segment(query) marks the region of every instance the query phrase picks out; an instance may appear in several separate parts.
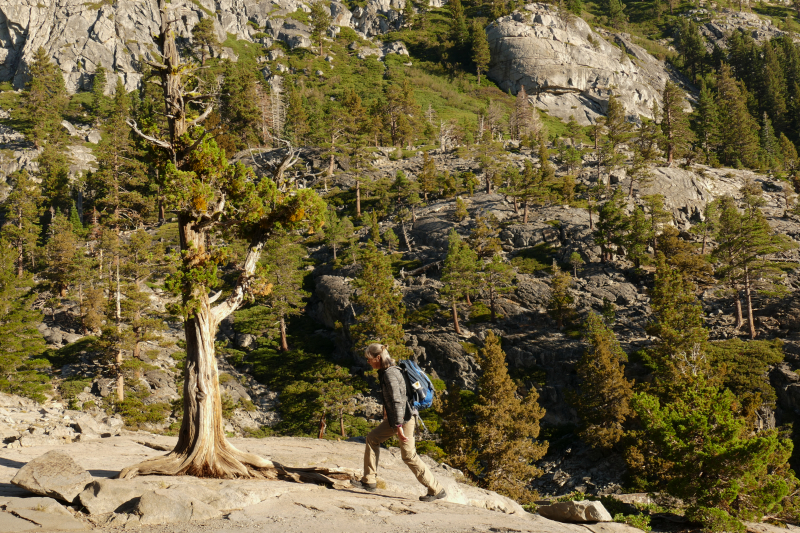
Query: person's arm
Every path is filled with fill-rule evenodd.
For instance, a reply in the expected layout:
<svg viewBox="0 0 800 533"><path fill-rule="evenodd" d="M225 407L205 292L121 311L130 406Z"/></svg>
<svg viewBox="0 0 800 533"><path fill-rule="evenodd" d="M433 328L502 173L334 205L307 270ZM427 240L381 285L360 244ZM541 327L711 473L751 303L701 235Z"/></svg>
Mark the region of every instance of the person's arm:
<svg viewBox="0 0 800 533"><path fill-rule="evenodd" d="M385 376L388 389L384 399L388 415L388 422L394 427L401 427L404 423L405 408L407 402L405 386L405 381L399 369L394 371L387 371Z"/></svg>
<svg viewBox="0 0 800 533"><path fill-rule="evenodd" d="M402 425L397 427L397 438L402 442L406 442L410 439L404 435L404 431Z"/></svg>

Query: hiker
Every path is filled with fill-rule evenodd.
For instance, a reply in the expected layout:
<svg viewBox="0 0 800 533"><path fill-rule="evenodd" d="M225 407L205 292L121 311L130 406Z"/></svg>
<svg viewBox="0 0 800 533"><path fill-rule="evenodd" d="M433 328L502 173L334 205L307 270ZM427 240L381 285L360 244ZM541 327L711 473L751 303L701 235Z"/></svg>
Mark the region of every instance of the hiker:
<svg viewBox="0 0 800 533"><path fill-rule="evenodd" d="M402 459L411 470L419 482L427 488L427 495L420 496L420 501L429 502L446 497L445 491L427 466L419 457L416 452L414 435L415 421L406 393L406 383L401 369L397 366L384 345L374 343L369 345L365 351L365 355L370 366L378 371L384 402L384 420L367 435L364 459L364 474L361 480L352 484L373 493L377 490L377 468L381 443L396 435L399 441Z"/></svg>

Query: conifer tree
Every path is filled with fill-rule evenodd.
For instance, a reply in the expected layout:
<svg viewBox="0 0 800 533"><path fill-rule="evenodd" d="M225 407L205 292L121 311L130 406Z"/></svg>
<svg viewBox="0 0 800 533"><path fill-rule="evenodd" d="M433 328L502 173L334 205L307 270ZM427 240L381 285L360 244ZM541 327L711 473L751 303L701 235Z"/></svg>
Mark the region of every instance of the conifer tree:
<svg viewBox="0 0 800 533"><path fill-rule="evenodd" d="M339 218L334 211L329 209L326 213L325 222L323 227L325 243L330 247L333 254L333 260L337 261L337 251L339 246L347 242L354 230L354 226L348 217Z"/></svg>
<svg viewBox="0 0 800 533"><path fill-rule="evenodd" d="M751 340L756 337L756 332L753 311L752 292L756 290L773 291L780 288L774 284L775 275L780 272L774 261L770 261L765 257L796 247L785 235L775 233L767 221L757 203L746 204L745 212L741 213L731 197L722 198L716 238L718 245L711 256L719 263L718 273L726 283L735 288L743 290L747 306L747 316ZM741 309L740 300L737 294L737 319L741 325ZM748 191L744 191L746 200Z"/></svg>
<svg viewBox="0 0 800 533"><path fill-rule="evenodd" d="M475 221L475 226L468 239L471 249L481 258L490 257L500 252L502 249L499 237L498 221L492 214L488 218L481 215L477 215Z"/></svg>
<svg viewBox="0 0 800 533"><path fill-rule="evenodd" d="M454 42L456 46L463 50L463 48L469 43L469 31L467 25L464 9L461 0L453 0L447 3L447 8L450 12L452 22L450 38Z"/></svg>
<svg viewBox="0 0 800 533"><path fill-rule="evenodd" d="M628 196L632 198L634 186L638 183L641 186L650 182L652 178L650 170L650 165L656 160L658 144L663 138L657 119L660 114L656 105L653 105L653 111L655 119L651 120L643 117L640 126L636 128L636 132L631 144L634 152L632 164L626 169L626 173L630 181L629 185Z"/></svg>
<svg viewBox="0 0 800 533"><path fill-rule="evenodd" d="M651 305L655 319L647 328L648 333L659 338L648 352L656 377L656 389L667 395L675 387L688 383L699 373L705 373L708 368L708 361L702 356L708 337L708 333L703 324L703 310L694 293L695 287L678 270L667 263L664 254L658 252L656 259L656 270L654 284L651 295Z"/></svg>
<svg viewBox="0 0 800 533"><path fill-rule="evenodd" d="M476 66L477 74L477 83L480 85L481 74L485 72L488 67L491 58L489 45L485 31L479 20L474 19L472 29L472 59Z"/></svg>
<svg viewBox="0 0 800 533"><path fill-rule="evenodd" d="M258 106L257 87L257 82L254 72L245 62L225 62L224 80L220 89L220 114L229 134L235 139L237 149L242 150L261 144L262 138L258 126L261 113Z"/></svg>
<svg viewBox="0 0 800 533"><path fill-rule="evenodd" d="M606 136L603 140L600 146L601 161L607 173L611 172L621 164L624 160L624 155L619 151L621 145L627 143L633 136L633 124L626 120L626 112L623 104L613 94L609 98L607 112L603 125L606 131ZM610 179L608 185L610 191Z"/></svg>
<svg viewBox="0 0 800 533"><path fill-rule="evenodd" d="M311 4L311 41L318 46L319 52L321 58L323 54L323 44L326 33L331 24L331 15L330 8L325 4L324 0L318 0Z"/></svg>
<svg viewBox="0 0 800 533"><path fill-rule="evenodd" d="M27 118L31 123L34 142L38 149L46 144L59 144L63 139L64 135L61 124L63 113L68 102L68 98L61 69L53 62L43 48L39 46L30 65L30 79L23 94L24 107Z"/></svg>
<svg viewBox="0 0 800 533"><path fill-rule="evenodd" d="M326 432L328 416L333 415L338 419L341 437L346 437L344 421L344 414L351 409L351 402L356 393L356 389L349 383L352 376L344 369L336 365L333 369L316 373L314 377L316 381L311 389L316 395L316 404L320 415L318 438L323 438Z"/></svg>
<svg viewBox="0 0 800 533"><path fill-rule="evenodd" d="M628 224L629 230L625 238L625 247L627 252L627 256L634 262L636 268L640 268L647 254L647 249L655 236L652 227L645 214L644 209L640 206L636 206L631 214L628 218Z"/></svg>
<svg viewBox="0 0 800 533"><path fill-rule="evenodd" d="M455 205L454 217L457 222L460 222L469 217L469 214L466 203L461 197L457 197Z"/></svg>
<svg viewBox="0 0 800 533"><path fill-rule="evenodd" d="M461 388L455 382L451 382L448 386L446 394L438 393L434 401L434 407L441 417L440 431L441 447L447 454L447 462L457 468L468 472L470 467L475 462L475 452L472 447L472 433L467 421Z"/></svg>
<svg viewBox="0 0 800 533"><path fill-rule="evenodd" d="M691 143L691 131L689 127L688 116L684 110L685 104L683 94L679 87L670 81L667 81L662 95L663 111L660 125L663 137L663 144L668 166L672 166L674 159L680 158L689 150Z"/></svg>
<svg viewBox="0 0 800 533"><path fill-rule="evenodd" d="M616 336L597 313L590 312L584 326L584 340L587 346L583 356L576 367L580 384L580 392L573 395L573 403L582 422L582 428L579 435L582 440L593 447L608 449L617 444L624 435L623 424L630 415L630 401L633 394L633 384L625 378L623 363L627 362L627 356L620 346Z"/></svg>
<svg viewBox="0 0 800 533"><path fill-rule="evenodd" d="M16 250L16 257L15 262L17 277L23 278L26 264L32 267L34 254L40 233L39 220L41 212L39 205L41 198L40 188L30 177L27 171L23 169L13 173L10 177L14 180L13 189L2 205L4 219L7 223L0 230L0 237Z"/></svg>
<svg viewBox="0 0 800 533"><path fill-rule="evenodd" d="M290 141L296 144L302 144L306 136L310 130L308 115L303 104L303 97L299 88L290 87L287 97L287 102L285 132Z"/></svg>
<svg viewBox="0 0 800 533"><path fill-rule="evenodd" d="M262 257L260 267L261 286L258 292L257 300L268 309L271 322L277 325L280 351L288 351L286 328L286 321L288 317L300 315L304 310L304 298L310 297L310 293L302 289L304 272L301 268L305 251L302 246L296 243L296 236L282 232L266 243Z"/></svg>
<svg viewBox="0 0 800 533"><path fill-rule="evenodd" d="M550 282L551 288L550 299L548 305L548 310L550 314L556 321L559 329L563 329L565 325L571 321L575 313L574 302L574 298L571 292L572 278L568 271L562 271L554 259L552 267L552 276Z"/></svg>
<svg viewBox="0 0 800 533"><path fill-rule="evenodd" d="M530 388L522 398L508 373L506 358L501 348L500 339L490 330L478 358L482 373L478 382L476 402L474 406L475 421L471 431L473 456L472 471L481 487L498 492L521 501L530 501L531 493L527 487L531 480L542 473L533 463L543 457L547 449L547 443L537 440L540 429L539 422L546 412L538 405L538 394L535 388Z"/></svg>
<svg viewBox="0 0 800 533"><path fill-rule="evenodd" d="M94 118L96 123L101 123L106 118L108 111L108 98L105 94L107 83L106 70L102 65L98 65L95 71L92 82L92 94L90 106L90 110L91 114Z"/></svg>
<svg viewBox="0 0 800 533"><path fill-rule="evenodd" d="M686 277L694 283L701 286L707 286L714 283L713 270L706 257L699 254L694 246L680 237L680 232L674 226L665 226L663 230L656 238L657 250L665 255L667 263L676 268Z"/></svg>
<svg viewBox="0 0 800 533"><path fill-rule="evenodd" d="M579 252L576 251L571 253L568 262L573 268L573 275L576 279L578 276L578 270L581 266L585 264L585 262Z"/></svg>
<svg viewBox="0 0 800 533"><path fill-rule="evenodd" d="M45 206L49 207L52 212L67 213L72 203L72 187L70 179L70 162L61 144L46 143L36 160L39 166L38 176L42 184L42 194Z"/></svg>
<svg viewBox="0 0 800 533"><path fill-rule="evenodd" d="M497 317L496 308L496 303L500 295L514 290L517 287L514 285L515 273L511 265L504 260L499 254L495 254L491 258L483 264L481 281L483 289L489 298L490 304L491 321L495 322Z"/></svg>
<svg viewBox="0 0 800 533"><path fill-rule="evenodd" d="M642 198L650 226L650 233L652 236L652 243L654 252L657 252L657 243L656 238L662 225L666 224L672 220L672 213L668 211L664 208L664 196L660 194L647 195Z"/></svg>
<svg viewBox="0 0 800 533"><path fill-rule="evenodd" d="M212 57L214 52L221 47L214 28L214 20L210 17L203 17L198 22L191 30L193 42L193 48L200 53L201 62L201 66L205 66L206 57Z"/></svg>
<svg viewBox="0 0 800 533"><path fill-rule="evenodd" d="M743 93L744 88L741 82L736 81L729 66L723 64L717 77L717 93L716 104L719 121L719 137L721 161L728 165L735 165L739 162L747 167L755 167L758 162L758 152L759 148L758 135L759 126L750 114L748 110L746 97Z"/></svg>
<svg viewBox="0 0 800 533"><path fill-rule="evenodd" d="M790 171L791 172L795 170L800 166L799 164L798 153L792 141L783 133L781 133L779 141L781 155L784 170Z"/></svg>
<svg viewBox="0 0 800 533"><path fill-rule="evenodd" d="M715 233L719 215L719 202L715 200L707 203L703 210L703 220L700 222L692 226L690 230L694 234L702 236L702 245L700 254L705 255L707 245L709 237L713 236Z"/></svg>
<svg viewBox="0 0 800 533"><path fill-rule="evenodd" d="M457 334L461 334L458 318L458 308L459 302L462 298L469 302L470 294L476 289L478 264L477 263L477 256L460 237L454 229L449 234L447 255L444 263L441 280L444 285L441 291L442 295L450 299L454 329Z"/></svg>
<svg viewBox="0 0 800 533"><path fill-rule="evenodd" d="M712 154L717 148L720 133L719 126L720 128L715 98L703 79L701 83L701 88L698 100L698 104L693 116L695 134L705 155L705 163L710 165Z"/></svg>
<svg viewBox="0 0 800 533"><path fill-rule="evenodd" d="M0 391L29 397L42 402L46 399L42 393L49 388L49 377L37 371L50 364L46 360L37 358L44 352L46 345L41 333L36 329L36 324L42 320L42 313L31 308L37 295L32 289L34 283L31 275L26 273L21 277L17 276L15 261L17 251L6 242L0 240Z"/></svg>
<svg viewBox="0 0 800 533"><path fill-rule="evenodd" d="M770 119L766 112L763 112L761 121L760 140L761 155L762 167L773 169L779 167L780 157L780 148Z"/></svg>
<svg viewBox="0 0 800 533"><path fill-rule="evenodd" d="M356 350L359 354L370 342L379 342L385 345L394 358L406 358L408 351L403 341L404 332L403 328L405 311L401 294L395 287L389 258L378 250L375 242L369 241L361 257L362 271L358 278L354 280L353 284L357 291L352 301L363 310L356 316L356 324L350 327L350 333Z"/></svg>
<svg viewBox="0 0 800 533"><path fill-rule="evenodd" d="M593 234L595 243L601 247L601 261L606 262L611 261L613 254L618 253L620 249L624 244L629 228L629 221L624 212L624 201L621 189L616 189L612 197L603 204L600 209L597 223Z"/></svg>
<svg viewBox="0 0 800 533"><path fill-rule="evenodd" d="M436 184L437 170L435 161L427 151L423 153L423 161L422 168L418 176L419 187L423 193L424 202L428 202L428 195L436 191Z"/></svg>
<svg viewBox="0 0 800 533"><path fill-rule="evenodd" d="M636 394L631 402L643 429L637 433L650 442L650 453L643 458L645 464L659 463L662 475L653 488L681 499L687 506L687 518L702 523L706 531L743 531L744 527L739 520L761 520L763 516L780 513L782 501L796 490L798 482L789 468L788 459L792 450L792 441L780 436L776 429L754 433L737 413L738 400L731 391L716 387L701 373L695 380L695 386L687 388L671 402L661 402L658 397L645 393Z"/></svg>
<svg viewBox="0 0 800 533"><path fill-rule="evenodd" d="M76 272L75 268L76 258L81 252L77 238L74 234L72 226L64 215L57 214L48 229L49 237L44 247L44 253L46 261L46 266L41 276L47 281L52 294L56 297L65 297Z"/></svg>

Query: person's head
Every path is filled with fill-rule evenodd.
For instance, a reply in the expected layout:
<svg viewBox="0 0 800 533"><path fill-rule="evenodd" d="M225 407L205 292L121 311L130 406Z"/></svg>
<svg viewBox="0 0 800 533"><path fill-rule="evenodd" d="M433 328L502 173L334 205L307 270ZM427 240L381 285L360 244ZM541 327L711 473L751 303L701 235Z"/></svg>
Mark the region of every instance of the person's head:
<svg viewBox="0 0 800 533"><path fill-rule="evenodd" d="M365 351L365 354L367 361L373 369L385 369L395 365L394 361L391 357L385 345L374 343L368 346Z"/></svg>

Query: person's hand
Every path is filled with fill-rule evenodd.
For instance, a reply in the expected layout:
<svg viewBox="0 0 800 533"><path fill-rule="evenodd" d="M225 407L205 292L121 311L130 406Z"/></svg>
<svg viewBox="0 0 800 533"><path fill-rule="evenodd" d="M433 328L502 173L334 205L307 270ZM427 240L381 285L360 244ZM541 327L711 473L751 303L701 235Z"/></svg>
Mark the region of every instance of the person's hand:
<svg viewBox="0 0 800 533"><path fill-rule="evenodd" d="M404 443L409 441L409 438L404 435L403 427L401 426L397 428L397 437L400 441Z"/></svg>

